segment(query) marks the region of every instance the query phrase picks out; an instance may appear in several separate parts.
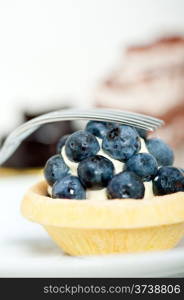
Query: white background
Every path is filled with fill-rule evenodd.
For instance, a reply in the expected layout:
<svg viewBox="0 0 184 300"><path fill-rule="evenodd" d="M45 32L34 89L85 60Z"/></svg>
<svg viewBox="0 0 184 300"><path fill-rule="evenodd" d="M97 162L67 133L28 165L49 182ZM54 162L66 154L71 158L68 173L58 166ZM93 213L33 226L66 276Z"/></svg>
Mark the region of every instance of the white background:
<svg viewBox="0 0 184 300"><path fill-rule="evenodd" d="M15 126L20 116L18 113L21 107L35 108L57 103L61 103L61 99L71 99L77 105L87 105L92 98L92 92L97 82L116 62L121 54L121 49L124 44L146 39L165 32L175 32L184 30L184 1L179 0L61 0L0 0L0 133Z"/></svg>

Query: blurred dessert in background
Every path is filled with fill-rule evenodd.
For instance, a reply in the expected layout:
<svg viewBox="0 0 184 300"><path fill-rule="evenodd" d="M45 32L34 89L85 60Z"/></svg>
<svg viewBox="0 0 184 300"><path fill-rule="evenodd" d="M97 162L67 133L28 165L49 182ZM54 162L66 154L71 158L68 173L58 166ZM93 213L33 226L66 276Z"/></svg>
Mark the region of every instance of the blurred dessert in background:
<svg viewBox="0 0 184 300"><path fill-rule="evenodd" d="M177 159L179 164L184 163L180 157L183 153L184 145L184 133L183 129L184 125L184 37L180 36L172 36L159 39L149 44L137 46L128 47L125 51L116 69L103 80L99 85L95 93L96 105L99 107L106 107L117 108L134 111L151 115L163 119L167 125L162 129L155 133L163 138L173 147L177 153Z"/></svg>
<svg viewBox="0 0 184 300"><path fill-rule="evenodd" d="M56 146L60 137L65 136L63 135L70 134L76 130L74 125L72 121L63 121L61 122L56 122L43 125L37 130L24 140L12 156L4 163L0 169L0 173L7 174L13 171L33 171L37 169L42 168L47 160L50 156L56 154ZM23 112L22 121L25 122L30 120L33 118L45 113L50 112L48 111L37 112L31 113L27 111ZM6 136L1 138L0 146L2 145L4 140L5 140Z"/></svg>

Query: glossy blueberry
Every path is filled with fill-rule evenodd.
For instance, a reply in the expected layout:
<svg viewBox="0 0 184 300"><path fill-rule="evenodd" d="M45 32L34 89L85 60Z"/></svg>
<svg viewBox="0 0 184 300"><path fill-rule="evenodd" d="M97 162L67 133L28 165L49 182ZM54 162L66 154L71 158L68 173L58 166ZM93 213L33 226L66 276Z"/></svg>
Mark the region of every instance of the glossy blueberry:
<svg viewBox="0 0 184 300"><path fill-rule="evenodd" d="M107 122L93 121L89 121L86 126L85 130L91 133L99 138L103 138L106 134L109 129Z"/></svg>
<svg viewBox="0 0 184 300"><path fill-rule="evenodd" d="M154 139L149 139L146 141L146 145L148 149L149 152L155 157L157 161L159 166L168 166L173 164L174 159L174 155L172 150L165 142L160 139L156 138L152 138Z"/></svg>
<svg viewBox="0 0 184 300"><path fill-rule="evenodd" d="M104 138L102 143L102 147L104 151L105 152L110 156L115 159L125 162L127 160L132 156L137 153L138 153L141 147L141 143L140 138L136 130L133 128L129 126L123 125L118 125L111 130L110 130Z"/></svg>
<svg viewBox="0 0 184 300"><path fill-rule="evenodd" d="M149 181L153 179L157 173L158 165L156 159L151 154L147 153L139 153L134 155L126 162L125 169L126 170L131 171L135 173L140 177L141 177L143 181Z"/></svg>
<svg viewBox="0 0 184 300"><path fill-rule="evenodd" d="M145 189L144 185L142 181L135 173L127 171L126 171L113 176L107 187L107 195L109 199L125 199L130 198L137 199L141 199L144 197Z"/></svg>
<svg viewBox="0 0 184 300"><path fill-rule="evenodd" d="M86 199L86 193L85 189L81 183L78 177L69 175L56 182L53 186L52 191L52 198L75 199Z"/></svg>
<svg viewBox="0 0 184 300"><path fill-rule="evenodd" d="M74 133L68 138L66 142L65 147L66 154L71 161L79 162L86 158L96 155L100 148L97 138L92 134L89 132L80 130Z"/></svg>
<svg viewBox="0 0 184 300"><path fill-rule="evenodd" d="M108 182L110 181L113 176L114 172L114 167L112 162L108 159L100 155L96 155L96 156L91 157L84 160L79 163L78 170L78 175L82 183L85 187L95 189L99 189L107 186Z"/></svg>
<svg viewBox="0 0 184 300"><path fill-rule="evenodd" d="M140 137L144 139L147 139L148 133L149 132L143 129L135 127L137 128L134 129L136 129Z"/></svg>
<svg viewBox="0 0 184 300"><path fill-rule="evenodd" d="M48 159L44 168L44 174L45 178L49 185L52 185L57 181L61 179L65 176L69 174L69 168L65 163L61 155L58 154L53 156Z"/></svg>
<svg viewBox="0 0 184 300"><path fill-rule="evenodd" d="M180 169L170 166L164 166L159 169L156 177L154 178L153 183L153 190L155 195L162 195L169 194L181 191L184 191L184 176L183 171L182 173Z"/></svg>
<svg viewBox="0 0 184 300"><path fill-rule="evenodd" d="M58 142L56 148L56 152L59 154L61 154L62 149L65 144L67 139L70 135L65 135L61 137Z"/></svg>

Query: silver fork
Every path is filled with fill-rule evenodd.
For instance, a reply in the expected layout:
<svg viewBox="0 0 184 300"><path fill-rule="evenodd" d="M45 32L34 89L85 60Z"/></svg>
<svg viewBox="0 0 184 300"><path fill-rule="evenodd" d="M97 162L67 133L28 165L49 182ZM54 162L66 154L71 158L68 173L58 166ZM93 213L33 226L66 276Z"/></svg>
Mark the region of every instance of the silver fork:
<svg viewBox="0 0 184 300"><path fill-rule="evenodd" d="M29 121L23 124L10 133L6 139L0 151L0 165L4 163L14 152L23 140L27 137L42 125L48 123L61 121L72 120L91 120L113 122L120 123L122 124L140 128L149 131L153 131L162 126L164 123L163 121L156 118L141 114L125 111L110 109L88 109L84 110L78 109L66 109L68 110L55 111L50 113L44 114Z"/></svg>

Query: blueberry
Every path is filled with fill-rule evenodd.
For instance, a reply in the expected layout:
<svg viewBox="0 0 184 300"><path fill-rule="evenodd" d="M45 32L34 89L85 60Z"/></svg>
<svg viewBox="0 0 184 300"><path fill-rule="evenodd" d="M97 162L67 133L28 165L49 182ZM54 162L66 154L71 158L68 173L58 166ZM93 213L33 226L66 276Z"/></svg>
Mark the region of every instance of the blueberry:
<svg viewBox="0 0 184 300"><path fill-rule="evenodd" d="M109 130L107 126L107 122L93 121L89 121L86 126L85 130L91 133L99 138L103 138L106 134L108 130Z"/></svg>
<svg viewBox="0 0 184 300"><path fill-rule="evenodd" d="M65 176L69 174L69 168L65 163L61 155L58 154L53 156L48 159L44 168L44 175L49 185L52 185L57 181L61 179Z"/></svg>
<svg viewBox="0 0 184 300"><path fill-rule="evenodd" d="M69 175L56 182L53 186L52 191L52 198L75 199L86 199L86 193L85 189L81 183L78 177Z"/></svg>
<svg viewBox="0 0 184 300"><path fill-rule="evenodd" d="M108 183L111 179L114 173L114 167L112 162L108 159L100 155L97 155L86 159L79 163L78 170L78 175L82 183L85 187L95 189L99 189L107 186Z"/></svg>
<svg viewBox="0 0 184 300"><path fill-rule="evenodd" d="M131 171L135 173L140 177L141 177L143 181L149 181L153 179L157 173L158 165L156 159L151 154L145 153L139 153L134 155L126 162L125 169L129 171Z"/></svg>
<svg viewBox="0 0 184 300"><path fill-rule="evenodd" d="M65 144L67 139L70 135L65 135L61 137L58 142L56 148L56 152L59 154L61 154L62 149Z"/></svg>
<svg viewBox="0 0 184 300"><path fill-rule="evenodd" d="M181 170L175 167L169 166L164 166L159 169L156 177L154 178L153 183L153 190L155 195L162 195L169 194L181 191L184 191L184 175L182 171L181 173Z"/></svg>
<svg viewBox="0 0 184 300"><path fill-rule="evenodd" d="M140 138L137 132L134 128L124 125L118 125L111 130L110 130L104 138L102 143L102 147L104 151L105 152L110 156L113 158L124 162L132 156L137 153L138 153L141 147L141 143Z"/></svg>
<svg viewBox="0 0 184 300"><path fill-rule="evenodd" d="M70 160L75 162L79 162L86 158L96 155L100 148L97 138L92 134L89 132L80 130L74 133L68 138L66 142L65 147L66 154Z"/></svg>
<svg viewBox="0 0 184 300"><path fill-rule="evenodd" d="M146 143L148 150L156 159L158 163L159 166L168 166L173 164L174 159L174 155L172 150L165 142L160 139L156 138L152 138L154 139L148 139Z"/></svg>
<svg viewBox="0 0 184 300"><path fill-rule="evenodd" d="M106 122L106 127L108 132L109 131L111 130L119 125L120 125L120 123L108 122Z"/></svg>
<svg viewBox="0 0 184 300"><path fill-rule="evenodd" d="M113 177L109 183L107 187L107 195L109 199L125 199L129 198L136 199L140 199L144 197L145 188L143 183L141 179L134 173L132 172L126 171L118 174Z"/></svg>
<svg viewBox="0 0 184 300"><path fill-rule="evenodd" d="M136 129L140 137L146 140L148 135L148 131L145 130L141 128L137 128L136 126L135 130Z"/></svg>

